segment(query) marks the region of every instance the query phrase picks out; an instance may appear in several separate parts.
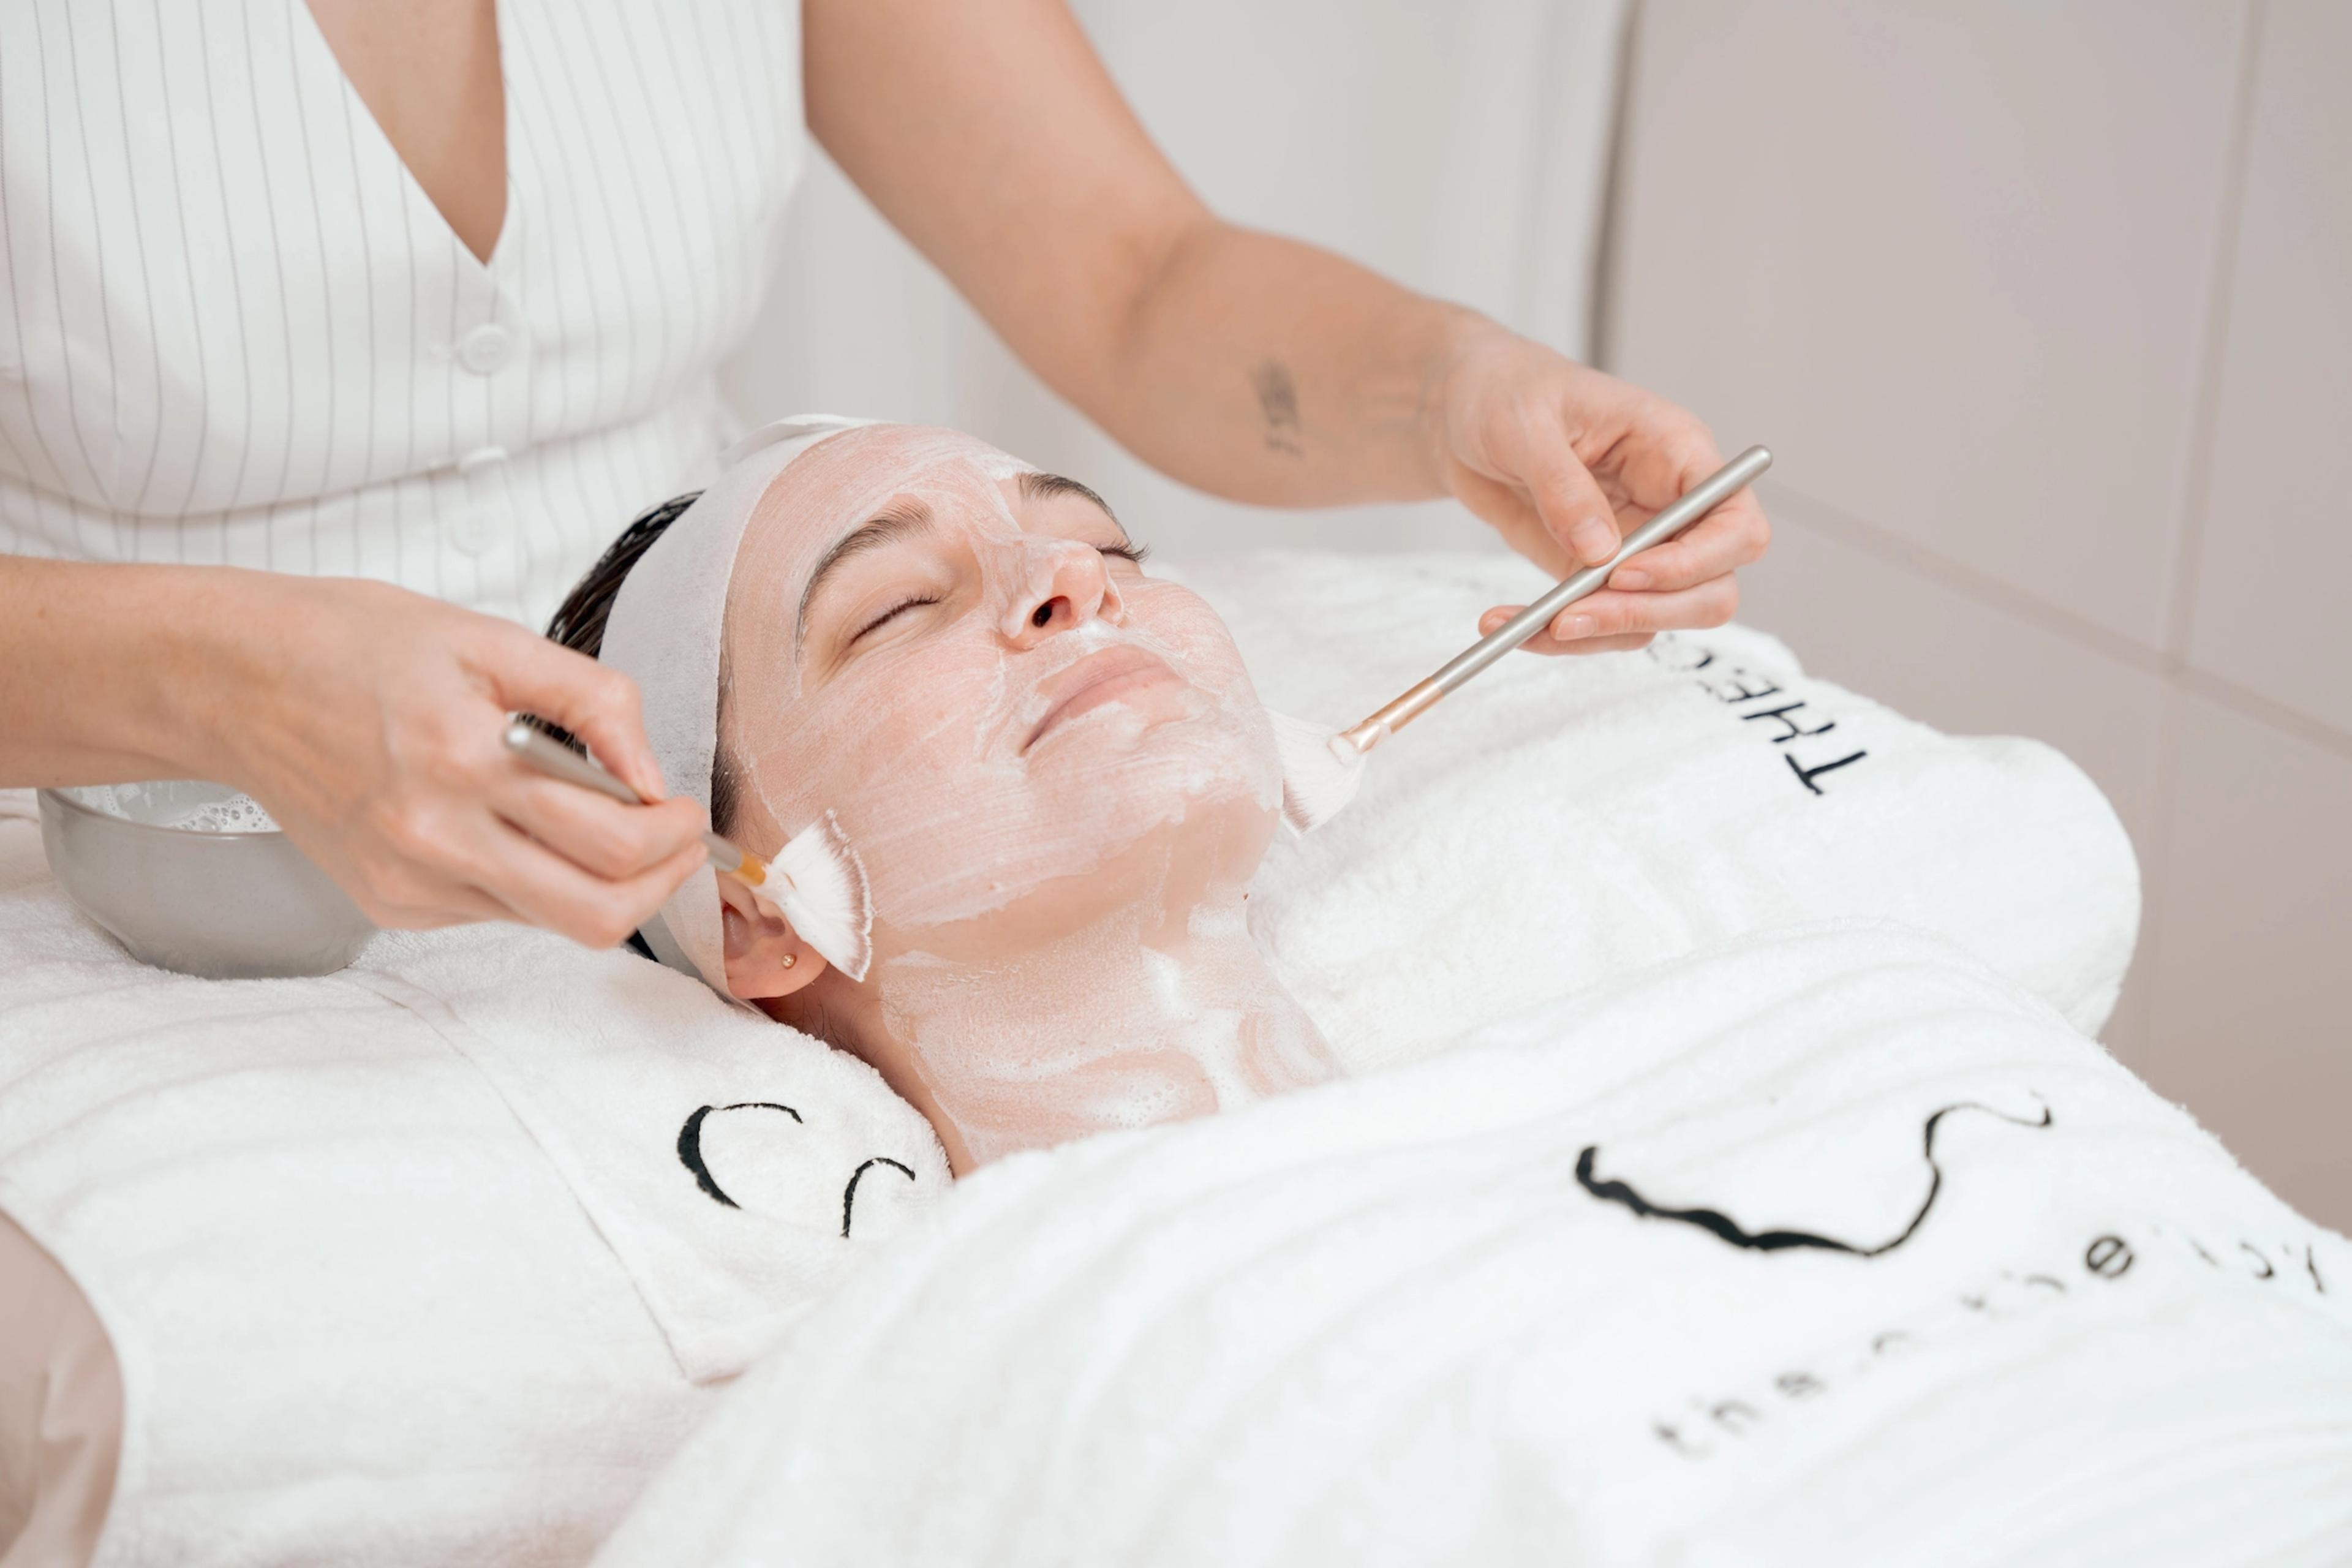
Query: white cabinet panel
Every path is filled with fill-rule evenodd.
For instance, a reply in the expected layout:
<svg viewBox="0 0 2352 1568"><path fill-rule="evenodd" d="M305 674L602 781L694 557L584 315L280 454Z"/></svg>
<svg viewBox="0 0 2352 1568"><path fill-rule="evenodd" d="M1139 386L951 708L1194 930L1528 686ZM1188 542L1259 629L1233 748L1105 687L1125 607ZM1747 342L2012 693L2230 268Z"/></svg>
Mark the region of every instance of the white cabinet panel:
<svg viewBox="0 0 2352 1568"><path fill-rule="evenodd" d="M1770 443L1789 484L2152 647L2167 623L2217 255L2245 6L2210 0L2081 0L2030 6L1970 0L1650 0L1637 38L1612 317L1616 367L1697 409L1727 446Z"/></svg>
<svg viewBox="0 0 2352 1568"><path fill-rule="evenodd" d="M2273 0L2264 17L2202 542L2189 650L2191 662L2352 734L2352 499L2346 490L2342 457L2352 425L2352 99L2343 82L2352 58L2352 6L2336 0Z"/></svg>
<svg viewBox="0 0 2352 1568"><path fill-rule="evenodd" d="M2184 696L2168 770L2173 782L2162 847L2164 890L2143 939L2148 1038L2137 1066L2158 1089L2187 1105L2253 1173L2311 1217L2344 1231L2352 1226L2352 1021L2343 986L2347 937L2352 937L2352 760L2197 698Z"/></svg>

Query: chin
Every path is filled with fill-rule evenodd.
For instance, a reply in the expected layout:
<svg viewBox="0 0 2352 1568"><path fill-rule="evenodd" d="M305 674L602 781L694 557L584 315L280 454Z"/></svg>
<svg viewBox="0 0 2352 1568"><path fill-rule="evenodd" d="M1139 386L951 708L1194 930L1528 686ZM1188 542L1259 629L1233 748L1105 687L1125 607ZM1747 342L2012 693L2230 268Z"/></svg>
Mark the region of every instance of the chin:
<svg viewBox="0 0 2352 1568"><path fill-rule="evenodd" d="M1192 718L1144 723L1097 714L1055 739L1058 756L1034 755L1024 785L990 799L968 798L957 827L903 858L958 869L942 879L902 879L873 864L877 935L887 945L928 951L941 957L979 957L1062 937L1108 919L1238 897L1246 888L1279 828L1280 781L1269 729L1260 714L1253 730Z"/></svg>
<svg viewBox="0 0 2352 1568"><path fill-rule="evenodd" d="M1180 824L1196 815L1258 812L1277 819L1282 800L1280 772L1268 729L1239 732L1223 716L1131 722L1122 714L1120 721L1102 723L1093 734L1072 733L1061 766L1035 770L1031 776L1036 808L1046 820L1063 823L1074 837L1111 845Z"/></svg>
<svg viewBox="0 0 2352 1568"><path fill-rule="evenodd" d="M1047 808L1066 823L1086 824L1073 837L1074 861L1097 862L1117 858L1162 858L1211 883L1247 885L1281 826L1281 779L1268 729L1261 736L1199 723L1171 723L1149 729L1114 754L1076 792L1047 791Z"/></svg>

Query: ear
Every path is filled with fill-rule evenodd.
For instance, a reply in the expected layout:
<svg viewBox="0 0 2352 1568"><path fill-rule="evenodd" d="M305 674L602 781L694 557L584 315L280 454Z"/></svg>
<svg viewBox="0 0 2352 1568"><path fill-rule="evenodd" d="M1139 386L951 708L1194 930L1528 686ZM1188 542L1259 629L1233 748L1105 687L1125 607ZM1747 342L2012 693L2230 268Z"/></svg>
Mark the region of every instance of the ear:
<svg viewBox="0 0 2352 1568"><path fill-rule="evenodd" d="M726 976L730 993L741 1000L771 999L790 995L813 981L826 969L826 961L801 940L776 907L730 876L714 872L722 903Z"/></svg>

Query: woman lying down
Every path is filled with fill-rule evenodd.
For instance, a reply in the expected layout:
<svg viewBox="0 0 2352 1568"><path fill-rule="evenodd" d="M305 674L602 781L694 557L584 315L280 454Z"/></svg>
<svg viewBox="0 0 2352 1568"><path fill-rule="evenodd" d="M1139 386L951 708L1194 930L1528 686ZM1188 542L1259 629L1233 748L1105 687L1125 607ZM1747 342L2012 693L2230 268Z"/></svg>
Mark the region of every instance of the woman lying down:
<svg viewBox="0 0 2352 1568"><path fill-rule="evenodd" d="M702 790L716 830L768 853L831 811L870 879L874 960L862 984L832 971L771 904L717 872L690 884L647 934L664 960L867 1062L931 1121L958 1174L1012 1152L1224 1109L1335 1076L1333 1056L1253 946L1243 912L1249 884L1279 825L1280 781L1270 725L1221 621L1197 595L1142 574L1142 553L1094 492L950 431L803 421L770 428L697 505L659 508L625 534L558 615L555 636L638 677L650 738L673 787Z"/></svg>
<svg viewBox="0 0 2352 1568"><path fill-rule="evenodd" d="M757 852L832 811L871 877L876 959L862 983L828 969L774 910L719 877L696 880L646 935L663 959L870 1063L932 1122L962 1181L919 1231L889 1244L730 1392L606 1549L609 1563L2324 1563L2352 1552L2352 1246L2303 1220L2050 1009L1926 934L1843 925L1752 939L1580 994L1407 1069L1342 1080L1333 1053L1251 944L1244 900L1276 831L1280 786L1268 724L1218 618L1186 589L1147 576L1129 536L1092 493L954 434L891 426L774 429L696 505L641 521L568 605L557 631L638 677L654 743L674 788L707 784L715 824Z"/></svg>

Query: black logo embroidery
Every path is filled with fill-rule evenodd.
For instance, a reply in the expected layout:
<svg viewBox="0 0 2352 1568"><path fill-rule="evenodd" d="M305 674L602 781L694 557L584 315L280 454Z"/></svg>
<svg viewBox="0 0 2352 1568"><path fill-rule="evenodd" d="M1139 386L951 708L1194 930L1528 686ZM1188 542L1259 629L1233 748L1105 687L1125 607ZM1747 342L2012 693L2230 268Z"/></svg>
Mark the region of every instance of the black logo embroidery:
<svg viewBox="0 0 2352 1568"><path fill-rule="evenodd" d="M730 1111L753 1109L782 1112L800 1124L803 1120L793 1107L774 1102L739 1102L724 1106L702 1105L685 1120L676 1144L678 1160L691 1172L704 1193L724 1206L740 1209L740 1205L720 1188L706 1165L701 1152L701 1131L706 1119L715 1111Z"/></svg>
<svg viewBox="0 0 2352 1568"><path fill-rule="evenodd" d="M896 1170L911 1182L917 1180L915 1172L906 1164L889 1157L877 1156L867 1159L856 1168L845 1188L841 1235L845 1239L850 1237L855 1196L860 1181L868 1169L878 1164Z"/></svg>
<svg viewBox="0 0 2352 1568"><path fill-rule="evenodd" d="M1942 1189L1944 1175L1935 1156L1936 1135L1944 1118L1958 1110L1978 1110L2021 1127L2039 1129L2052 1126L2053 1114L2045 1103L2039 1121L2030 1121L1978 1102L1963 1102L1938 1109L1927 1119L1923 1130L1923 1155L1932 1175L1926 1197L1909 1223L1893 1238L1868 1247L1795 1229L1777 1229L1750 1233L1718 1209L1705 1207L1668 1208L1651 1201L1627 1182L1596 1175L1598 1145L1588 1145L1579 1156L1575 1171L1578 1183L1595 1198L1622 1205L1641 1217L1664 1219L1694 1226L1737 1247L1765 1251L1798 1248L1829 1250L1867 1258L1889 1253L1911 1239L1927 1217Z"/></svg>

